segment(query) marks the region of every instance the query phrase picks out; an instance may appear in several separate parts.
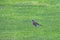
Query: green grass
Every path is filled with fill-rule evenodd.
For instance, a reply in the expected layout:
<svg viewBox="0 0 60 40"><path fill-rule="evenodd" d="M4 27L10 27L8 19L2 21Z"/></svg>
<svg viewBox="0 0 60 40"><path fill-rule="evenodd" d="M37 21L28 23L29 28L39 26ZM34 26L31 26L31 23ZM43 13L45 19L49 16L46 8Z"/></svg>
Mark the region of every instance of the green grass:
<svg viewBox="0 0 60 40"><path fill-rule="evenodd" d="M30 5L24 4L25 5L21 4L20 5L20 0L15 1L17 0L15 0L6 2L8 1L6 0L5 1L3 0L4 1L1 0L0 7L0 40L60 40L60 7L59 3L60 5L59 1L55 0L52 1L52 4L51 1L45 0L46 1L42 0L39 1L40 0L38 0L39 2L40 3L41 2L41 5L32 5L34 4ZM39 27L35 27L33 26L31 20L34 19L39 23L43 25ZM27 1L29 0L25 0ZM23 2L25 2L24 0Z"/></svg>

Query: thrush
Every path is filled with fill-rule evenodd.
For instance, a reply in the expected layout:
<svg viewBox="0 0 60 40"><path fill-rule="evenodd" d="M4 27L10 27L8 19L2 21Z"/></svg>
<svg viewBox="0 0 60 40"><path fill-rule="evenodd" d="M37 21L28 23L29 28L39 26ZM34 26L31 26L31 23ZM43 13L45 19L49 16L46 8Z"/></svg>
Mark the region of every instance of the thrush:
<svg viewBox="0 0 60 40"><path fill-rule="evenodd" d="M32 24L36 27L38 27L40 24L34 20L32 20Z"/></svg>

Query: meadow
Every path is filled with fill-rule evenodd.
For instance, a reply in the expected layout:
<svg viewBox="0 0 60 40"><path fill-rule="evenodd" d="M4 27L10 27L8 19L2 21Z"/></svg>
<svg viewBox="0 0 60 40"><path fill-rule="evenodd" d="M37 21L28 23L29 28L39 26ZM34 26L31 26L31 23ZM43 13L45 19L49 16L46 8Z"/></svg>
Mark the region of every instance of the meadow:
<svg viewBox="0 0 60 40"><path fill-rule="evenodd" d="M60 0L48 0L50 1L46 0L29 0L31 1L27 0L0 0L0 40L60 40L60 2L59 4ZM36 27L33 25L32 24L32 19L36 20L39 24L43 25L42 26Z"/></svg>

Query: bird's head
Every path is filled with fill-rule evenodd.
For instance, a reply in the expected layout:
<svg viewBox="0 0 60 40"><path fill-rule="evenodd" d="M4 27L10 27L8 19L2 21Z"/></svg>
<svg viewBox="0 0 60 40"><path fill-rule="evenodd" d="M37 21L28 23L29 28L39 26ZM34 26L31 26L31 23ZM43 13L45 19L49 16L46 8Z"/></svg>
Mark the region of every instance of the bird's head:
<svg viewBox="0 0 60 40"><path fill-rule="evenodd" d="M34 20L32 20L32 22L37 22Z"/></svg>
<svg viewBox="0 0 60 40"><path fill-rule="evenodd" d="M36 20L31 20L34 21Z"/></svg>

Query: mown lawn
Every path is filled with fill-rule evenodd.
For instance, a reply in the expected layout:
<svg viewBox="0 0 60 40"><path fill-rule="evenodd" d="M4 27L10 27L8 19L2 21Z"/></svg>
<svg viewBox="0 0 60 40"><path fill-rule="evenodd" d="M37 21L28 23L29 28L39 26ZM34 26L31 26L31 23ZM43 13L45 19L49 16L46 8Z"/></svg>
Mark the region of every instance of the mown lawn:
<svg viewBox="0 0 60 40"><path fill-rule="evenodd" d="M24 3L20 2L19 0L15 1L17 0L13 1L8 1L7 3L7 0L3 1L5 0L1 1L3 0L0 1L1 2L0 5L0 40L60 40L60 4L59 3L60 1L56 1L56 0L51 1L45 0L47 1L41 0L43 1L40 0L39 2L33 1L30 6L30 4L31 0L30 2L28 1L28 4L23 2L26 2L28 0L25 1L22 2ZM33 19L37 21L39 21L37 22L43 25L38 27L33 26L31 20Z"/></svg>

